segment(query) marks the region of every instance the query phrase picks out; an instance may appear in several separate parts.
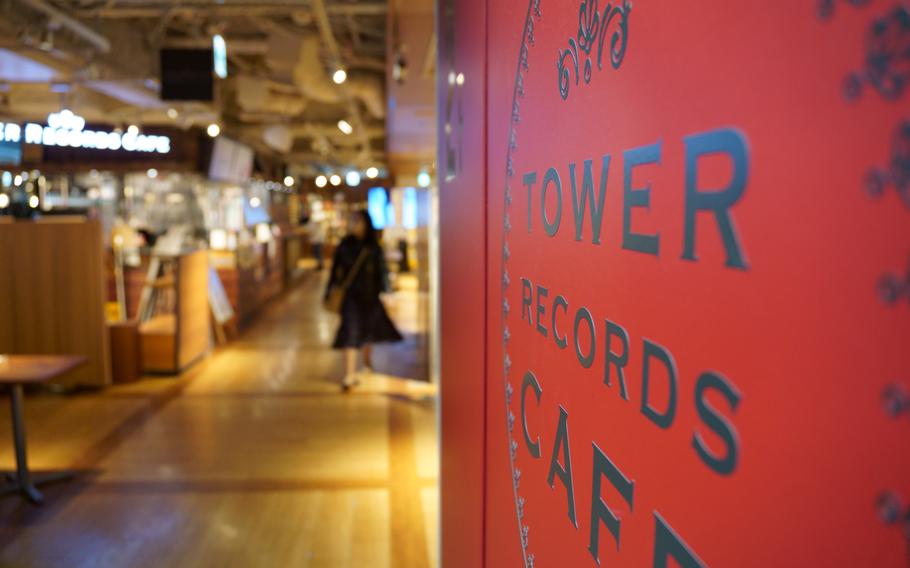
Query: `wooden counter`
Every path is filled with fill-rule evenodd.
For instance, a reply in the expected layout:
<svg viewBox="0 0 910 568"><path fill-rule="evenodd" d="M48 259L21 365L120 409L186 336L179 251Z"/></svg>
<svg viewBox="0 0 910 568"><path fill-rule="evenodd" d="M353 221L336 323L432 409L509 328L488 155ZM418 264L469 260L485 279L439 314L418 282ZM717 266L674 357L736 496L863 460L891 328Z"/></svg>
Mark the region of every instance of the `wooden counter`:
<svg viewBox="0 0 910 568"><path fill-rule="evenodd" d="M266 251L266 245L258 243L246 250L233 252L225 251L211 252L218 259L214 264L236 316L237 330L242 330L252 322L264 304L280 294L284 288L283 242L279 240L275 242L276 250L271 258Z"/></svg>

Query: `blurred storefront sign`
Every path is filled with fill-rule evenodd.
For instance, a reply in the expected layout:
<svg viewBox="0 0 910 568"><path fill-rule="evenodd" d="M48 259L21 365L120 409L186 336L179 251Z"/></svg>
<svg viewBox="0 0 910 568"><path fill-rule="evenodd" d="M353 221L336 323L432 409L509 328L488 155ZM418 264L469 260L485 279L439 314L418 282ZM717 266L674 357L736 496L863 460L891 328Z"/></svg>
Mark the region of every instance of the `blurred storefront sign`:
<svg viewBox="0 0 910 568"><path fill-rule="evenodd" d="M170 136L140 133L138 129L129 129L124 132L85 129L85 119L69 110L64 110L48 115L47 124L27 123L22 126L15 123L0 123L0 131L4 143L21 143L57 147L82 148L96 150L123 150L129 152L137 152L167 154L171 151L171 141Z"/></svg>

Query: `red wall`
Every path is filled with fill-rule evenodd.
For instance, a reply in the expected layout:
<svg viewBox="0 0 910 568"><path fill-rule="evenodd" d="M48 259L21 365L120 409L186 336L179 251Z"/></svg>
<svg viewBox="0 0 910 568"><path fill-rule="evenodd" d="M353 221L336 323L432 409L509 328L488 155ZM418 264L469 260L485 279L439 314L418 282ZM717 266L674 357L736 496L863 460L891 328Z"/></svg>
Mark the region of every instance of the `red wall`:
<svg viewBox="0 0 910 568"><path fill-rule="evenodd" d="M440 187L440 208L441 380L441 488L442 558L446 566L481 566L483 545L484 450L485 402L484 382L486 293L484 282L486 267L485 205L486 199L485 174L485 33L484 4L482 0L453 1L439 4L437 34L440 55L438 73L439 134L437 170ZM465 78L461 82L452 81L459 73Z"/></svg>
<svg viewBox="0 0 910 568"><path fill-rule="evenodd" d="M910 525L910 404L910 278L910 153L910 6L897 0L800 0L780 5L754 0L615 2L458 2L455 60L487 76L482 88L466 72L463 132L473 133L456 180L442 186L443 274L443 560L446 566L800 566L906 566L910 545L902 524ZM592 161L589 189L597 198L605 173L604 200L587 201L582 214L572 192L584 191L586 160ZM596 26L606 10L618 10L604 32L600 67Z"/></svg>

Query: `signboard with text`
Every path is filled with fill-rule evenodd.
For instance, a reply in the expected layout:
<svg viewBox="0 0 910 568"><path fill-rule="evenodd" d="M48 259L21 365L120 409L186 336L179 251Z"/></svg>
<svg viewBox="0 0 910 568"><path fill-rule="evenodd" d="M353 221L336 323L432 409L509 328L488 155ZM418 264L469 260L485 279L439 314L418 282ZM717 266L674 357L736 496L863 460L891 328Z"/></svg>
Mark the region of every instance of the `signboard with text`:
<svg viewBox="0 0 910 568"><path fill-rule="evenodd" d="M488 92L488 200L486 554L487 566L769 567L906 566L910 555L910 118L910 4L899 0L798 0L782 3L742 0L496 1L487 5Z"/></svg>

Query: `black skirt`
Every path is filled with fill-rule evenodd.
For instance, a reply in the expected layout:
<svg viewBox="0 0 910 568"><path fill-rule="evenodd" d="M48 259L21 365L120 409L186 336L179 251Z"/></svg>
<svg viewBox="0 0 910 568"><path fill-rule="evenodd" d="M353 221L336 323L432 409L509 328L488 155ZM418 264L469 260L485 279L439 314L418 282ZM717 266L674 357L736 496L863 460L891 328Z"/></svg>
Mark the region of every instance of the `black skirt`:
<svg viewBox="0 0 910 568"><path fill-rule="evenodd" d="M343 303L341 313L341 322L333 344L334 349L353 348L359 348L366 344L401 341L403 338L392 322L379 298L364 302L349 293Z"/></svg>

